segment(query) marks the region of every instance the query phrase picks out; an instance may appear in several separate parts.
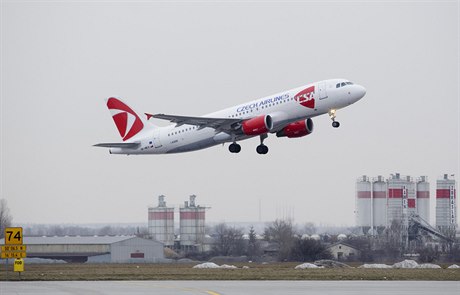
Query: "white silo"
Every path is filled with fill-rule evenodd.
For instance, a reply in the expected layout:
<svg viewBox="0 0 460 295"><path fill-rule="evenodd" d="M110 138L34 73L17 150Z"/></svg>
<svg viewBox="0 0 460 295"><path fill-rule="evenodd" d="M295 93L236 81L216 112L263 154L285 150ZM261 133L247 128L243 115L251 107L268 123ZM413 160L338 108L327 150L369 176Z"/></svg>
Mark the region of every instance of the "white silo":
<svg viewBox="0 0 460 295"><path fill-rule="evenodd" d="M436 199L436 226L442 230L447 229L455 229L457 226L457 211L456 188L456 182L454 178L449 178L447 174L444 174L444 178L437 180Z"/></svg>
<svg viewBox="0 0 460 295"><path fill-rule="evenodd" d="M416 187L417 207L417 212L420 217L424 220L428 222L430 222L430 184L429 184L427 176L421 176L421 177L417 179Z"/></svg>
<svg viewBox="0 0 460 295"><path fill-rule="evenodd" d="M167 207L164 200L165 196L161 195L158 198L158 206L148 208L148 226L149 234L153 239L162 243L166 246L171 247L174 245L174 207Z"/></svg>
<svg viewBox="0 0 460 295"><path fill-rule="evenodd" d="M374 223L373 221L374 229L375 227L380 234L383 230L387 225L387 184L382 176L378 176L377 178L373 179L372 187L373 209L373 217Z"/></svg>
<svg viewBox="0 0 460 295"><path fill-rule="evenodd" d="M367 233L372 224L371 223L372 214L371 209L372 211L371 200L371 183L368 178L368 177L364 175L357 180L356 185L356 218L357 226L362 228L363 233Z"/></svg>
<svg viewBox="0 0 460 295"><path fill-rule="evenodd" d="M416 191L415 184L410 176L406 176L406 181L405 186L407 198L407 206L408 212L407 210L408 215L410 215L414 213L417 213L417 206Z"/></svg>
<svg viewBox="0 0 460 295"><path fill-rule="evenodd" d="M187 250L200 250L203 246L205 235L205 213L206 207L196 206L195 201L196 196L191 194L189 202L185 201L184 206L180 208L180 244L182 249Z"/></svg>
<svg viewBox="0 0 460 295"><path fill-rule="evenodd" d="M397 174L392 174L388 180L388 189L387 198L388 196L387 205L387 226L391 226L394 220L395 221L401 224L403 220L403 214L407 214L407 192L405 188L406 181L400 177L400 173L395 173Z"/></svg>

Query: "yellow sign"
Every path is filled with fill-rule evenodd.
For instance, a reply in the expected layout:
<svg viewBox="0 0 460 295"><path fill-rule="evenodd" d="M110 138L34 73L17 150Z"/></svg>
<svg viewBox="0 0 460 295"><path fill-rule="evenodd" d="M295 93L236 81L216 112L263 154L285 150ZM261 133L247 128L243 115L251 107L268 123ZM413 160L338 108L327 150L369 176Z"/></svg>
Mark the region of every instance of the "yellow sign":
<svg viewBox="0 0 460 295"><path fill-rule="evenodd" d="M22 245L23 243L23 231L22 227L12 227L10 228L5 228L4 234L5 238L5 245Z"/></svg>
<svg viewBox="0 0 460 295"><path fill-rule="evenodd" d="M19 258L26 258L26 252L3 252L1 253L1 257L2 259Z"/></svg>
<svg viewBox="0 0 460 295"><path fill-rule="evenodd" d="M2 244L1 249L1 251L4 252L25 252L26 250L26 245L22 245L4 246Z"/></svg>
<svg viewBox="0 0 460 295"><path fill-rule="evenodd" d="M14 271L17 272L23 272L24 270L24 260L20 258L19 259L15 259L14 264Z"/></svg>

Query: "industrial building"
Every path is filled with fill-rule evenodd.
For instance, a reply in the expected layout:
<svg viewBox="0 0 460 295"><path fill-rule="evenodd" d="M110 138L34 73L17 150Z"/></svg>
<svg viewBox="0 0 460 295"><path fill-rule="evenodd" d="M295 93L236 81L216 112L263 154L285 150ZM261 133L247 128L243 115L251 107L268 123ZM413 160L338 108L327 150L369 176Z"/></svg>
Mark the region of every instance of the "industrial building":
<svg viewBox="0 0 460 295"><path fill-rule="evenodd" d="M405 228L409 226L411 220L415 215L417 220L422 220L425 225L429 223L430 217L430 185L426 176L421 176L414 181L412 177L408 176L402 176L398 173L394 173L386 180L381 176L370 179L365 175L359 178L356 183L356 225L361 228L364 234L371 233L381 233L385 228L389 227L395 222ZM457 224L456 183L454 179L449 178L446 173L442 179L437 180L436 199L436 226L439 228L456 228Z"/></svg>
<svg viewBox="0 0 460 295"><path fill-rule="evenodd" d="M156 241L163 243L167 247L173 247L175 238L174 233L174 207L167 207L166 204L164 195L160 195L158 198L158 206L148 208L148 231L151 238Z"/></svg>
<svg viewBox="0 0 460 295"><path fill-rule="evenodd" d="M205 239L205 213L206 207L196 206L195 201L196 195L191 195L189 201L184 201L184 206L179 209L180 215L180 248L185 251L197 251L201 252Z"/></svg>
<svg viewBox="0 0 460 295"><path fill-rule="evenodd" d="M179 207L179 234L176 240L174 234L175 230L174 225L174 207L166 207L165 196L161 195L158 200L158 207L150 207L148 210L148 231L151 238L162 243L167 247L173 247L184 252L196 251L201 252L205 251L208 243L205 234L205 215L207 207L196 205L196 195L191 195L188 201L185 201L183 206Z"/></svg>
<svg viewBox="0 0 460 295"><path fill-rule="evenodd" d="M436 227L442 231L446 232L447 231L455 230L457 226L457 210L456 187L456 182L453 178L449 178L445 173L443 178L437 180L436 195Z"/></svg>
<svg viewBox="0 0 460 295"><path fill-rule="evenodd" d="M398 173L391 175L389 179L385 180L381 175L370 180L367 176L363 176L356 181L356 208L357 226L361 227L364 233L368 233L371 228L373 232L381 232L385 228L390 226L395 222L401 223L404 226L408 227L408 216L418 214L423 220L429 220L429 184L426 176L421 176L416 184L410 176L402 176Z"/></svg>
<svg viewBox="0 0 460 295"><path fill-rule="evenodd" d="M402 176L398 173L389 175L391 176L386 180L381 176L371 179L367 176L363 176L358 179L356 183L356 225L362 228L363 233L367 233L371 229L375 232L380 232L384 229L391 226L395 222L407 227L409 223L410 216L416 215L424 221L429 222L430 218L430 184L426 176L421 176L414 181L411 176ZM436 181L436 226L439 228L452 228L457 226L457 212L456 183L454 179L449 178L446 173L443 178Z"/></svg>
<svg viewBox="0 0 460 295"><path fill-rule="evenodd" d="M23 243L27 246L27 258L34 258L57 259L72 262L83 262L114 263L136 263L159 262L164 261L164 255L163 244L155 241L141 238L134 236L81 236L45 237L24 237ZM0 244L4 244L4 239L1 239Z"/></svg>

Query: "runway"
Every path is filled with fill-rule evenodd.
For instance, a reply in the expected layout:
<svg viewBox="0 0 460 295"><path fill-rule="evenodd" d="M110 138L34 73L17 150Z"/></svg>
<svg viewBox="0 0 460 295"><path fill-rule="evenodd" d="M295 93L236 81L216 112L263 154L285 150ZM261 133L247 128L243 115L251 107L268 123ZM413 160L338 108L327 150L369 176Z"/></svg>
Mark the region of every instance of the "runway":
<svg viewBox="0 0 460 295"><path fill-rule="evenodd" d="M276 295L283 294L287 295L302 294L314 295L318 294L341 295L371 294L376 295L399 294L404 295L427 295L432 294L457 295L460 288L460 282L444 281L34 281L30 282L0 282L0 294L49 294L53 295L60 294L72 295L89 294L161 294L168 295L183 294L232 295L253 294Z"/></svg>

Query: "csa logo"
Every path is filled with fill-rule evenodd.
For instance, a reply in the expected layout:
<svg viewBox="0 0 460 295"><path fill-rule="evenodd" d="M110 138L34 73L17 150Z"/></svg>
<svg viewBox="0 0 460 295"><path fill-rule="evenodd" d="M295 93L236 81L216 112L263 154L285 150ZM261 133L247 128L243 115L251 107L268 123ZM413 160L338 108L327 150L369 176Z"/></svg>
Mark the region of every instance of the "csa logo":
<svg viewBox="0 0 460 295"><path fill-rule="evenodd" d="M315 106L315 99L313 98L313 94L315 90L315 86L311 86L303 90L296 95L294 96L295 100L299 102L302 106L313 109Z"/></svg>
<svg viewBox="0 0 460 295"><path fill-rule="evenodd" d="M107 106L112 114L112 117L117 127L121 137L125 141L129 139L135 135L143 129L144 125L141 120L135 112L129 107L125 104L119 100L115 98L110 98L107 102Z"/></svg>

